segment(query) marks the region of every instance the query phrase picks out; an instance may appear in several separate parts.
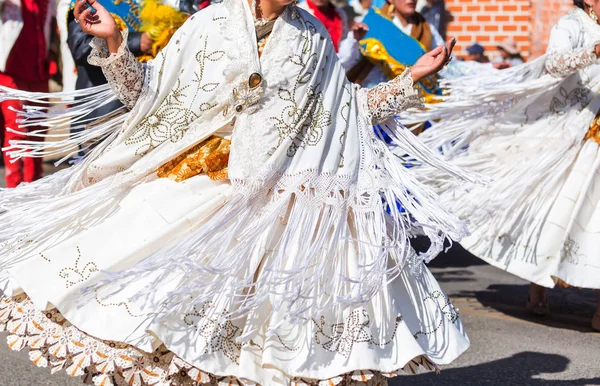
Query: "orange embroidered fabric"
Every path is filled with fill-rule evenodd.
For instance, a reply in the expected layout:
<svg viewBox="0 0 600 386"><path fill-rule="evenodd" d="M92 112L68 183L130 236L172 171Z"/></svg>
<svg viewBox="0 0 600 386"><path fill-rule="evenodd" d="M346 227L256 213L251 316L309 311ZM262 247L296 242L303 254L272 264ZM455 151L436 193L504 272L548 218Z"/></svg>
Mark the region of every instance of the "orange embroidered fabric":
<svg viewBox="0 0 600 386"><path fill-rule="evenodd" d="M213 180L220 180L228 177L228 163L230 151L230 141L220 137L212 136L199 144L193 147L183 154L168 162L158 169L157 174L159 178L168 178L177 182L183 181L197 175L205 173Z"/></svg>
<svg viewBox="0 0 600 386"><path fill-rule="evenodd" d="M593 120L589 130L585 136L584 139L585 140L591 139L600 144L600 111Z"/></svg>

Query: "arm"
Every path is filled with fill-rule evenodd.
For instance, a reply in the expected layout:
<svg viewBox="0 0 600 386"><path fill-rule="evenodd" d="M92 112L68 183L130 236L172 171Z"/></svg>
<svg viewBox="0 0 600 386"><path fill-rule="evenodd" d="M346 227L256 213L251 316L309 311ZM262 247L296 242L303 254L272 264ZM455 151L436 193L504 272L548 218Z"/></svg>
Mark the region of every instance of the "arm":
<svg viewBox="0 0 600 386"><path fill-rule="evenodd" d="M145 71L146 67L135 59L135 56L131 53L127 47L128 30L122 31L122 41L116 53L110 53L105 39L93 38L91 43L92 51L88 59L89 64L101 67L106 79L117 94L120 101L128 108L132 108L141 94L144 86Z"/></svg>
<svg viewBox="0 0 600 386"><path fill-rule="evenodd" d="M545 62L545 69L551 75L557 77L565 77L590 65L598 63L596 44L585 47L580 46L581 34L579 21L572 17L568 16L559 21L552 30L551 34Z"/></svg>
<svg viewBox="0 0 600 386"><path fill-rule="evenodd" d="M414 83L441 70L447 62L456 43L455 38L444 46L438 47L422 56L412 67L407 69L400 75L391 81L382 83L374 88L369 90L367 95L369 110L373 125L382 122L392 117L409 108L419 106L422 104L419 91L414 88Z"/></svg>
<svg viewBox="0 0 600 386"><path fill-rule="evenodd" d="M392 80L387 82L381 83L377 86L368 90L368 105L373 124L381 123L397 115L408 108L421 106L422 104L420 93L414 86L410 68L406 69L403 73Z"/></svg>

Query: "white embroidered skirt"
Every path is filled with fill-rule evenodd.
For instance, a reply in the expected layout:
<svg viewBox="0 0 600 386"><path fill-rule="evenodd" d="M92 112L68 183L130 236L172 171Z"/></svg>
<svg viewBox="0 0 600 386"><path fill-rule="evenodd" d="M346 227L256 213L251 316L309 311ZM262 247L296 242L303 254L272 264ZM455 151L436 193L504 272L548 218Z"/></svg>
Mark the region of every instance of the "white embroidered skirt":
<svg viewBox="0 0 600 386"><path fill-rule="evenodd" d="M243 318L222 320L221 298L199 305L186 315L169 315L183 328L173 329L169 323L151 323L152 312L141 308L131 296L137 288L124 288L109 299L97 297L81 303L80 290L105 272L127 268L166 243L191 231L223 206L231 196L232 189L227 180L212 181L204 174L179 183L166 179L157 179L134 188L115 213L101 223L43 252L13 269L3 283L4 297L0 305L0 326L9 332L8 343L13 350L29 348L31 360L38 366L50 366L54 372L64 368L70 375L91 377L97 385L123 384L136 385L185 385L219 382L223 384L316 384L321 380L329 380L330 384L349 384L365 382L384 384L386 378L403 369L414 373L420 367L431 369L451 362L469 347L469 342L455 309L426 267L416 275L407 269L369 302L346 310L342 319L330 315L317 315L300 325L285 325L283 315L276 313L264 319L272 310L270 304ZM157 294L170 290L169 283L154 288ZM250 333L253 339L240 339ZM272 326L278 326L277 333L273 333Z"/></svg>
<svg viewBox="0 0 600 386"><path fill-rule="evenodd" d="M592 140L587 140L582 146L571 165L565 165L564 172L556 176L559 180L555 189L549 191L535 219L543 222L539 234L533 232L523 235L522 239L528 242L520 242L507 254L507 246L516 243L504 234L497 234L493 241L482 235L487 231L487 225L472 224L472 235L461 241L461 245L490 264L500 268L529 281L551 288L557 283L584 288L600 289L600 251L599 247L600 227L600 146ZM503 150L492 151L488 149L490 154L499 155ZM467 199L465 196L457 195L456 201ZM532 186L531 190L543 188L539 186ZM495 216L505 215L499 211ZM537 154L530 154L534 160Z"/></svg>

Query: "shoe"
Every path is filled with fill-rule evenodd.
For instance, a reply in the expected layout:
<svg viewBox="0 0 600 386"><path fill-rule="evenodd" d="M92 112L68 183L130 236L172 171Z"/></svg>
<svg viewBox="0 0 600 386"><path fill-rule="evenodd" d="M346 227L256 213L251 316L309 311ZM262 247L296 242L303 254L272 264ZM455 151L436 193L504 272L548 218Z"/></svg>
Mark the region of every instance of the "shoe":
<svg viewBox="0 0 600 386"><path fill-rule="evenodd" d="M528 297L527 304L527 310L531 315L536 316L546 316L550 313L547 300L544 296L544 301L536 304L531 303L531 302ZM600 317L599 315L598 322L600 328Z"/></svg>
<svg viewBox="0 0 600 386"><path fill-rule="evenodd" d="M592 329L593 329L596 331L600 331L600 311L598 312L596 312L592 320L591 325Z"/></svg>

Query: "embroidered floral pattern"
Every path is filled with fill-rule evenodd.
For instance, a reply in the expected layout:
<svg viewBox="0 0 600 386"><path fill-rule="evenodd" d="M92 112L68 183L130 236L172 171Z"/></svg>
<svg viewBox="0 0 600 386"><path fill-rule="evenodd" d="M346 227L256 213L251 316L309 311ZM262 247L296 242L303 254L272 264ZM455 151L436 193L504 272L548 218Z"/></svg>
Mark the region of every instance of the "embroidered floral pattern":
<svg viewBox="0 0 600 386"><path fill-rule="evenodd" d="M207 111L215 107L215 103L201 103L197 106L196 100L199 94L212 92L218 87L220 83L204 82L204 76L207 64L219 62L226 54L221 50L208 50L208 36L197 37L201 42L199 51L195 55L197 66L194 70L194 76L191 83L183 85L179 79L176 85L169 93L155 112L142 120L132 135L124 142L128 145L137 146L136 154L141 156L166 141L176 142L180 140L188 129L191 123ZM124 103L133 100L128 103L132 106L140 95L144 81L144 73L142 65L135 60L133 55L124 46L118 53L105 58L106 52L100 51L94 55L99 57L95 59L89 58L92 64L100 65L107 74L110 84L118 89L119 97ZM159 75L159 82L162 77L162 66ZM163 66L166 59L163 53ZM191 95L191 89L195 89Z"/></svg>
<svg viewBox="0 0 600 386"><path fill-rule="evenodd" d="M205 302L199 311L194 305L194 312L184 315L184 321L187 325L196 326L201 336L205 341L205 353L211 353L220 351L234 363L239 364L239 360L241 348L241 343L237 343L236 338L241 335L241 328L233 324L230 318L226 317L228 311L224 310L220 313L215 313L212 302Z"/></svg>
<svg viewBox="0 0 600 386"><path fill-rule="evenodd" d="M328 351L337 352L348 358L353 349L355 343L365 343L382 347L391 343L394 339L399 323L403 320L399 314L396 319L394 331L391 337L384 342L377 342L371 332L371 320L367 310L355 310L348 316L344 322L330 325L329 328L330 333L327 333L327 324L323 315L318 322L313 319L313 323L316 325L315 341ZM323 341L321 337L325 338Z"/></svg>
<svg viewBox="0 0 600 386"><path fill-rule="evenodd" d="M574 106L578 104L583 108L589 103L590 99L590 90L586 88L580 87L574 89L568 92L565 88L561 87L560 90L560 97L554 97L551 102L550 106L550 110L551 114L559 116L563 115Z"/></svg>
<svg viewBox="0 0 600 386"><path fill-rule="evenodd" d="M418 339L419 335L430 335L434 333L440 329L443 325L444 321L444 317L453 324L459 320L459 309L455 307L448 297L447 297L440 291L434 291L422 301L426 302L428 301L437 303L437 304L442 315L440 317L439 322L435 325L433 329L426 331L417 331L414 335L415 339Z"/></svg>
<svg viewBox="0 0 600 386"><path fill-rule="evenodd" d="M288 103L278 117L272 117L279 134L279 141L271 153L287 138L293 140L287 151L288 157L293 157L299 148L304 148L317 145L323 136L324 130L332 124L332 113L324 108L323 95L319 84L315 86L308 85L317 69L318 58L316 53L312 52L312 40L316 30L310 21L305 21L308 27L303 35L304 44L301 53L290 57L289 61L300 68L292 87L279 89L278 96L281 100ZM306 100L302 107L300 101L301 97ZM302 89L307 86L307 90Z"/></svg>
<svg viewBox="0 0 600 386"><path fill-rule="evenodd" d="M132 312L128 302L120 301L122 302L104 302L98 295L97 290L94 298L97 304L103 307L123 307L130 316L136 318L153 315L152 314L136 313Z"/></svg>
<svg viewBox="0 0 600 386"><path fill-rule="evenodd" d="M78 256L73 267L66 267L62 269L59 273L60 277L65 280L66 289L86 280L94 273L100 271L95 263L91 262L86 263L83 267L80 267L81 256L81 252L79 247L77 247Z"/></svg>
<svg viewBox="0 0 600 386"><path fill-rule="evenodd" d="M343 153L344 145L344 141L346 137L348 120L351 108L351 99L352 95L351 90L349 85L344 87L344 92L348 95L349 99L342 107L340 110L340 115L342 119L346 124L346 128L340 136L339 141L342 146L340 152L340 162L339 167L342 168L344 167L344 158Z"/></svg>
<svg viewBox="0 0 600 386"><path fill-rule="evenodd" d="M574 265L579 264L580 258L584 256L579 252L580 248L579 244L569 236L568 236L561 249L561 260L568 262Z"/></svg>
<svg viewBox="0 0 600 386"><path fill-rule="evenodd" d="M124 385L151 386L176 386L225 385L242 385L235 377L220 377L205 372L187 363L163 346L150 353L144 353L126 344L96 339L85 334L74 327L56 310L38 311L24 294L14 298L0 298L0 330L6 331L6 326L10 325L15 327L8 330L7 342L10 348L17 351L28 347L30 360L39 367L50 367L52 374L64 369L70 376L80 376L97 385L103 386ZM393 377L403 372L416 373L419 368L438 370L426 357L418 357L407 363L405 367L395 372L383 373L365 370L351 372L326 380L295 378L291 380L291 386L350 385L384 385L386 377ZM231 327L225 326L225 330Z"/></svg>

